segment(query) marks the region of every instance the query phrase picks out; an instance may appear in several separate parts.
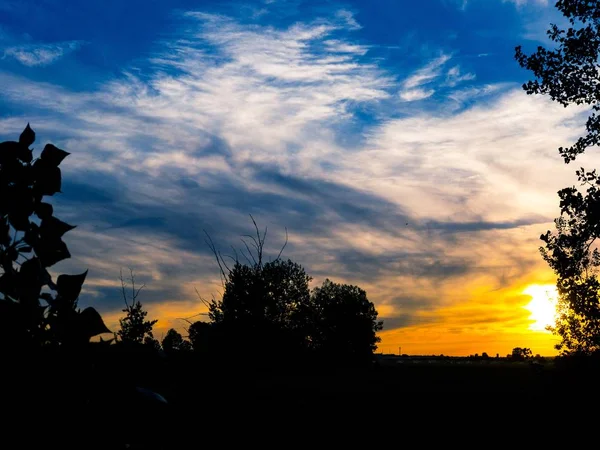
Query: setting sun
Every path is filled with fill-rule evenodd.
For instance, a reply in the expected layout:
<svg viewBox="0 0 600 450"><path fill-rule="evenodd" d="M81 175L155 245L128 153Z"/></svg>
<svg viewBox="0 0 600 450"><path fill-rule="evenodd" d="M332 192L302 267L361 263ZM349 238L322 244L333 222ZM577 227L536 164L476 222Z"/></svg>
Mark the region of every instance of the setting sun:
<svg viewBox="0 0 600 450"><path fill-rule="evenodd" d="M545 331L548 325L553 325L555 316L557 294L555 285L529 285L522 293L529 296L533 299L523 307L531 312L530 319L535 321L528 327L533 331Z"/></svg>

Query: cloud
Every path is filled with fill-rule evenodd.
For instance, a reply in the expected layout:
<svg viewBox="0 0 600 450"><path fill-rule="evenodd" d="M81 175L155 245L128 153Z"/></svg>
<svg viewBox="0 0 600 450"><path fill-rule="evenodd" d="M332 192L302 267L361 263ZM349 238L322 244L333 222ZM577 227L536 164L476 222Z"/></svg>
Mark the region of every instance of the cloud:
<svg viewBox="0 0 600 450"><path fill-rule="evenodd" d="M406 90L401 92L400 95L401 99L408 102L422 100L431 97L436 91L432 89L427 89L415 88L417 89Z"/></svg>
<svg viewBox="0 0 600 450"><path fill-rule="evenodd" d="M442 66L451 59L451 55L442 54L407 78L403 83L403 87L406 89L410 89L418 87L428 83L434 80L440 75Z"/></svg>
<svg viewBox="0 0 600 450"><path fill-rule="evenodd" d="M546 0L502 0L504 4L505 3L512 3L516 5L518 7L522 7L526 5L532 5L548 6L550 1Z"/></svg>
<svg viewBox="0 0 600 450"><path fill-rule="evenodd" d="M402 84L402 89L399 94L400 98L405 101L412 101L421 100L430 97L435 93L435 89L425 89L420 87L431 83L441 75L441 68L451 59L450 55L443 54L436 58L423 67L415 71L413 74L406 78Z"/></svg>
<svg viewBox="0 0 600 450"><path fill-rule="evenodd" d="M466 81L470 81L475 79L476 75L472 73L461 73L461 68L457 65L448 70L445 83L447 86L454 87L460 83Z"/></svg>
<svg viewBox="0 0 600 450"><path fill-rule="evenodd" d="M363 28L354 17L354 15L350 10L341 9L336 12L336 17L343 22L346 27L351 30L357 30Z"/></svg>
<svg viewBox="0 0 600 450"><path fill-rule="evenodd" d="M328 40L324 41L327 51L334 53L347 53L359 55L363 55L367 53L368 47L363 45L351 44L350 43L338 40Z"/></svg>
<svg viewBox="0 0 600 450"><path fill-rule="evenodd" d="M208 297L221 289L215 264L205 241L205 229L223 251L240 244L239 236L251 230L250 214L269 228L268 255L276 255L289 229L290 242L284 253L304 265L318 284L326 277L363 286L387 322L392 340L413 326L438 326L456 319L461 306L468 304L461 327L491 326L503 333L522 319L503 311L515 296L509 288L533 281L552 281L537 251L539 234L549 226L558 209L554 191L573 182L572 170L561 163L555 149L580 134L579 109L559 107L541 98L527 96L514 84L480 84L461 89L443 83L468 81L457 65L446 70L450 57L445 54L414 70L401 82L366 51L367 46L347 36L357 26L336 16L280 27L246 24L224 16L190 11L175 39L164 42L150 60L89 92L73 92L63 87L0 72L1 101L28 114L0 118L0 128L13 140L29 120L41 144L50 141L72 153L63 165L64 194L53 200L59 218L80 226L66 237L74 258L56 267L56 273L91 269L82 304L100 304L104 313L119 315L118 268L132 266L145 282L151 314L162 314L170 320L204 309L195 299L194 287ZM433 110L402 109L403 96L439 91ZM495 312L506 321L492 325ZM358 120L371 111L368 122Z"/></svg>
<svg viewBox="0 0 600 450"><path fill-rule="evenodd" d="M79 49L84 43L80 41L64 41L66 42L35 44L30 44L10 47L5 49L3 58L10 57L15 59L25 66L33 67L38 66L44 66L52 64L61 58Z"/></svg>

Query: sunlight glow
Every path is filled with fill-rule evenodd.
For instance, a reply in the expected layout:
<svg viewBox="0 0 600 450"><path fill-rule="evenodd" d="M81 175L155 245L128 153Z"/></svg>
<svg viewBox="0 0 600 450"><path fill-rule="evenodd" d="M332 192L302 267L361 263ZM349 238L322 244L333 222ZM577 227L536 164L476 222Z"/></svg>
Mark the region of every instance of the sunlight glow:
<svg viewBox="0 0 600 450"><path fill-rule="evenodd" d="M530 317L534 322L528 327L532 330L537 331L546 331L546 327L554 324L555 313L556 309L557 293L555 285L529 285L522 293L533 298L524 308L530 311Z"/></svg>

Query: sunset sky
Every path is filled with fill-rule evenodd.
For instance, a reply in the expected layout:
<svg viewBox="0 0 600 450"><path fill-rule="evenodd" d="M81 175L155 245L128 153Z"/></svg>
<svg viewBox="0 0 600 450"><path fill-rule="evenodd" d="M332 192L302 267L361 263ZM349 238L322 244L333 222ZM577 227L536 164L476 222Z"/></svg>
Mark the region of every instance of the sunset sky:
<svg viewBox="0 0 600 450"><path fill-rule="evenodd" d="M37 134L36 151L49 141L73 154L63 163L63 193L54 197L56 216L79 227L65 237L73 258L54 267L56 273L90 271L79 304L96 306L114 330L123 305L118 288L119 268L134 268L138 282L147 284L139 298L158 322L157 338L172 326L183 330L180 318L204 311L193 288L208 298L220 295L219 273L203 235L205 229L222 251L242 245L239 236L253 231L249 213L268 231L267 252L274 257L290 232L284 255L302 264L318 285L326 278L363 287L385 321L380 351L418 354L509 353L514 346L530 347L534 353L553 354L554 337L534 320L549 304L545 297L555 278L539 255L540 234L551 228L558 211L557 189L576 183L575 168L599 166L593 151L578 159L577 167L564 164L556 148L571 143L582 133L586 110L561 107L544 98L527 96L519 86L531 77L514 62L514 46L521 44L529 51L547 43L545 31L549 23L563 21L545 0L435 0L307 1L297 0L229 1L0 0L0 139L14 140L29 121Z"/></svg>

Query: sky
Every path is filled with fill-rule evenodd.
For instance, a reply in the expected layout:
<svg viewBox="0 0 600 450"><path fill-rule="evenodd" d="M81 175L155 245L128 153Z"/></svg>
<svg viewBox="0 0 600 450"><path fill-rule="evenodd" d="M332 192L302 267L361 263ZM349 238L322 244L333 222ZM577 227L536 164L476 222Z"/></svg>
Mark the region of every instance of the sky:
<svg viewBox="0 0 600 450"><path fill-rule="evenodd" d="M221 1L90 0L76 3L64 0L0 0L0 140L15 140L28 122L37 134L36 150L49 142L72 153L63 163L63 192L52 199L57 217L78 227L65 237L73 258L53 266L53 274L89 272L79 305L96 307L115 330L124 305L119 288L119 269L133 268L138 284L146 284L139 298L157 323L155 335L160 338L171 326L183 331L182 318L206 311L195 290L208 299L222 292L217 265L205 241L205 230L224 253L242 246L239 236L253 232L251 214L261 227L268 227L267 254L275 257L289 234L284 256L302 264L313 278L313 288L326 278L363 287L384 321L380 351L416 354L507 354L515 346L530 347L534 353L551 354L557 338L540 328L535 308L527 309L556 279L539 255L540 234L552 228L552 220L559 214L557 190L576 183L575 166L564 164L556 148L570 144L583 132L586 110L555 105L546 98L526 95L520 86L531 77L514 62L514 47L520 44L529 52L547 43L545 31L550 22L562 23L551 2L540 0L441 0L305 1L301 0ZM578 166L597 163L590 151L578 160Z"/></svg>

